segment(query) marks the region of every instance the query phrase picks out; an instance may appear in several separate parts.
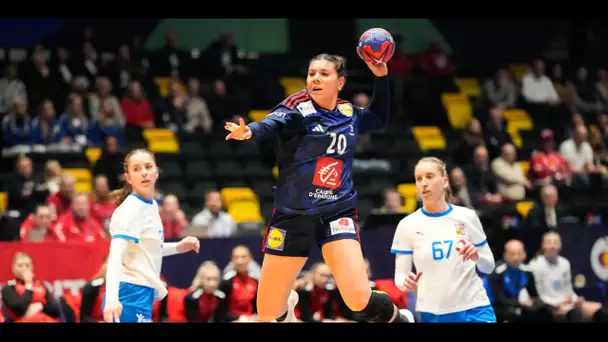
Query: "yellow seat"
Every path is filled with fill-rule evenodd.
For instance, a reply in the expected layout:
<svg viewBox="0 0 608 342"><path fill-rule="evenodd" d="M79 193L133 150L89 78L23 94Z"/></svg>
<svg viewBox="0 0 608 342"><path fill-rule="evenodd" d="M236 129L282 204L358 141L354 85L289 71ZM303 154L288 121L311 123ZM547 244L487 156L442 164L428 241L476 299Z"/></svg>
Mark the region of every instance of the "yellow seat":
<svg viewBox="0 0 608 342"><path fill-rule="evenodd" d="M507 124L507 131L511 136L514 144L517 148L521 148L523 145L523 141L519 133L519 130L515 125Z"/></svg>
<svg viewBox="0 0 608 342"><path fill-rule="evenodd" d="M0 213L4 212L6 209L8 197L6 192L0 192Z"/></svg>
<svg viewBox="0 0 608 342"><path fill-rule="evenodd" d="M456 129L461 129L465 128L470 121L473 116L473 112L471 104L466 95L458 93L442 93L442 102L445 109L447 113L451 126Z"/></svg>
<svg viewBox="0 0 608 342"><path fill-rule="evenodd" d="M91 166L95 165L96 162L99 158L101 154L101 149L99 148L87 148L86 151L86 155L89 162Z"/></svg>
<svg viewBox="0 0 608 342"><path fill-rule="evenodd" d="M509 66L511 70L517 80L521 80L523 77L528 71L530 67L529 65L525 64L513 64Z"/></svg>
<svg viewBox="0 0 608 342"><path fill-rule="evenodd" d="M278 172L279 174L278 167L276 166L274 166L272 170L272 173L276 180L277 178L278 180Z"/></svg>
<svg viewBox="0 0 608 342"><path fill-rule="evenodd" d="M400 184L397 186L397 190L401 195L401 196L405 198L410 197L416 197L417 195L417 189L415 184L411 183L403 183L405 184Z"/></svg>
<svg viewBox="0 0 608 342"><path fill-rule="evenodd" d="M516 209L519 214L524 218L526 218L529 212L534 205L535 204L531 201L521 201L516 204Z"/></svg>
<svg viewBox="0 0 608 342"><path fill-rule="evenodd" d="M249 118L251 121L258 122L262 120L267 116L269 112L266 110L251 110L249 113Z"/></svg>
<svg viewBox="0 0 608 342"><path fill-rule="evenodd" d="M92 183L90 182L80 181L75 183L75 188L76 192L90 194L92 190Z"/></svg>
<svg viewBox="0 0 608 342"><path fill-rule="evenodd" d="M280 80L281 84L284 88L285 92L285 96L289 96L290 95L298 92L305 88L306 88L306 82L304 78L297 78L285 77Z"/></svg>
<svg viewBox="0 0 608 342"><path fill-rule="evenodd" d="M504 116L507 122L515 127L519 130L533 130L533 121L529 115L525 110L519 109L506 109L504 112Z"/></svg>
<svg viewBox="0 0 608 342"><path fill-rule="evenodd" d="M250 188L242 187L236 187L232 188L222 188L220 191L224 205L229 206L232 202L239 201L258 201L257 196L254 191Z"/></svg>
<svg viewBox="0 0 608 342"><path fill-rule="evenodd" d="M236 201L231 203L227 208L228 214L234 219L237 224L254 222L261 223L263 222L259 203L252 201Z"/></svg>
<svg viewBox="0 0 608 342"><path fill-rule="evenodd" d="M144 129L143 134L144 138L149 142L151 140L160 140L175 139L175 137L174 133L170 130L166 129L152 128L148 128Z"/></svg>
<svg viewBox="0 0 608 342"><path fill-rule="evenodd" d="M435 126L417 126L413 128L413 134L417 141L419 146L422 151L426 150L437 149L445 149L446 145L445 140L443 134L439 128Z"/></svg>
<svg viewBox="0 0 608 342"><path fill-rule="evenodd" d="M162 97L166 96L168 93L168 86L170 78L171 77L155 77L154 81L155 83L159 88L159 92Z"/></svg>
<svg viewBox="0 0 608 342"><path fill-rule="evenodd" d="M474 78L456 78L454 81L459 88L461 94L468 96L480 96L481 90L478 80Z"/></svg>
<svg viewBox="0 0 608 342"><path fill-rule="evenodd" d="M519 161L519 164L525 176L526 175L527 175L529 171L530 167L530 165L528 161Z"/></svg>
<svg viewBox="0 0 608 342"><path fill-rule="evenodd" d="M175 140L153 140L148 142L148 147L151 152L156 153L178 153L179 151L179 145L177 141Z"/></svg>
<svg viewBox="0 0 608 342"><path fill-rule="evenodd" d="M69 169L64 169L63 171L70 174L75 178L76 182L88 182L90 183L92 179L92 176L90 171L91 170L82 168L83 169L73 169L67 168Z"/></svg>

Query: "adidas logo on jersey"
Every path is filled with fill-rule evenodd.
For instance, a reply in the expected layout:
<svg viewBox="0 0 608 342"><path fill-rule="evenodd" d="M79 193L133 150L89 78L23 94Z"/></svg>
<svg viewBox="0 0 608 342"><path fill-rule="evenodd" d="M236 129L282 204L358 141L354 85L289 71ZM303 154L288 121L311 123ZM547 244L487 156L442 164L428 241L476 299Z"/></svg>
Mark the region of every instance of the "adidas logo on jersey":
<svg viewBox="0 0 608 342"><path fill-rule="evenodd" d="M314 132L318 132L323 133L324 131L323 127L319 124L320 125L315 126L313 129Z"/></svg>

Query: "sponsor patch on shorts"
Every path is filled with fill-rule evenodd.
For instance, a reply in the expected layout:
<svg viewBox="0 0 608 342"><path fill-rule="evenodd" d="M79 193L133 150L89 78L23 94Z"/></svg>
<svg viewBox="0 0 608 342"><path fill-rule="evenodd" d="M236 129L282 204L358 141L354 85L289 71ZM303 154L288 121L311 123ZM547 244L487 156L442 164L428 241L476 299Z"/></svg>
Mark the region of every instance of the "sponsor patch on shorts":
<svg viewBox="0 0 608 342"><path fill-rule="evenodd" d="M286 234L285 230L273 227L270 227L267 238L266 247L270 249L279 251L283 251L285 243Z"/></svg>
<svg viewBox="0 0 608 342"><path fill-rule="evenodd" d="M351 218L340 218L340 219L330 222L329 226L330 224L331 235L342 234L357 234L357 233L354 222Z"/></svg>

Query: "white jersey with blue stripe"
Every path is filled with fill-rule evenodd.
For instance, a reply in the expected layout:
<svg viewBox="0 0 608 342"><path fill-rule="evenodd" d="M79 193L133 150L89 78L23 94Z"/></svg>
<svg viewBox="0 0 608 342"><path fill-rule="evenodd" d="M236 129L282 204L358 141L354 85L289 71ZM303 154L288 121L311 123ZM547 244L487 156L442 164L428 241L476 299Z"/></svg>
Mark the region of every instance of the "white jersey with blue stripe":
<svg viewBox="0 0 608 342"><path fill-rule="evenodd" d="M448 209L441 213L428 213L421 208L400 221L396 230L391 250L392 254L401 254L412 255L415 268L417 273L423 272L418 281L416 311L437 314L437 315L462 311L490 304L483 282L476 270L476 263L470 260L464 261L456 249L459 240L465 239L479 248L487 244L486 236L479 219L475 212L467 208L450 204ZM483 248L484 252L488 252L490 248Z"/></svg>
<svg viewBox="0 0 608 342"><path fill-rule="evenodd" d="M132 193L125 200L113 213L109 226L112 238L122 238L130 241L124 256L120 280L122 282L150 287L156 290L156 298L162 298L166 293L166 289L160 278L163 256L164 233L158 205L155 200L147 200Z"/></svg>

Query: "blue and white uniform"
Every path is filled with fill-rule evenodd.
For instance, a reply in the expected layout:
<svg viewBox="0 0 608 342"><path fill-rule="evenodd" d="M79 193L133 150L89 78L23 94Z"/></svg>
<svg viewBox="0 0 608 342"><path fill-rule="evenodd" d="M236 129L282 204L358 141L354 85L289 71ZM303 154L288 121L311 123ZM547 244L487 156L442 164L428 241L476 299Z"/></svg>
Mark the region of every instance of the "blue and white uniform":
<svg viewBox="0 0 608 342"><path fill-rule="evenodd" d="M495 263L479 218L475 212L467 208L450 204L448 209L441 213L430 213L421 208L400 221L396 230L391 250L396 256L395 282L400 289L404 290L404 281L414 265L417 273L423 272L418 281L416 309L420 314L420 322L496 322L495 315L483 285L483 281L477 273L476 269L482 273L489 274L493 271ZM455 250L461 239L467 240L478 248L479 257L477 261L468 260L464 262L461 255Z"/></svg>
<svg viewBox="0 0 608 342"><path fill-rule="evenodd" d="M153 301L162 299L168 292L160 278L163 257L177 253L177 243L164 243L163 225L159 213L159 208L156 200L147 200L135 194L131 193L121 205L117 207L111 218L110 225L110 233L112 237L106 279L106 292L104 300L104 308L107 303L119 301L123 306L120 322L152 322Z"/></svg>

